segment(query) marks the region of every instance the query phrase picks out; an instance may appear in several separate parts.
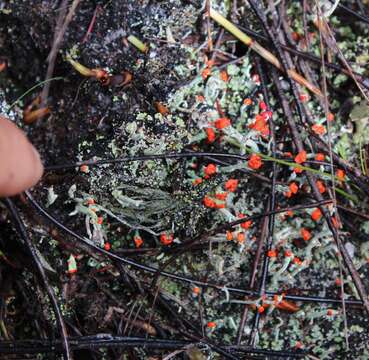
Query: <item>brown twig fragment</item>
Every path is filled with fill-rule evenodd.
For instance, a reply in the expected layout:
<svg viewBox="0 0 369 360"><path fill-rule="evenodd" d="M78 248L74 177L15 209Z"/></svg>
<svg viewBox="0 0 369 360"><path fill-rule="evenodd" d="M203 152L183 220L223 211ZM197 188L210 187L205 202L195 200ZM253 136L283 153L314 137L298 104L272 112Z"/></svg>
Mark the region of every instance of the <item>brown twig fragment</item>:
<svg viewBox="0 0 369 360"><path fill-rule="evenodd" d="M209 52L213 51L213 43L211 35L210 24L210 13L211 7L210 0L206 0L205 5L206 26L207 36L207 42L208 50Z"/></svg>
<svg viewBox="0 0 369 360"><path fill-rule="evenodd" d="M40 119L44 117L50 113L50 108L48 107L40 107L41 105L41 98L42 97L38 96L31 102L31 104L26 107L23 112L23 121L27 124L31 124Z"/></svg>
<svg viewBox="0 0 369 360"><path fill-rule="evenodd" d="M48 66L45 81L51 78L54 71L55 63L58 52L62 42L63 37L66 31L68 26L74 15L77 7L81 0L74 0L71 6L67 15L65 16L68 1L64 1L61 5L62 10L59 17L54 36L53 44L48 57ZM46 102L49 92L51 83L47 81L42 91L41 96L41 105L43 106Z"/></svg>

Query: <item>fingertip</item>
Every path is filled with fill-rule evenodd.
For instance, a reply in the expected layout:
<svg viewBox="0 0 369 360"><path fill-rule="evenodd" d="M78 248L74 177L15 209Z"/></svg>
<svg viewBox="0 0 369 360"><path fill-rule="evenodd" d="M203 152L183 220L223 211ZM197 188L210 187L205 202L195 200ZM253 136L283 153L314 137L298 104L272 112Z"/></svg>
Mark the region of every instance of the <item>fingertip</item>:
<svg viewBox="0 0 369 360"><path fill-rule="evenodd" d="M38 182L42 175L43 171L43 166L38 153L31 143L27 139L23 132L8 120L0 116L0 196L12 196L33 186Z"/></svg>
<svg viewBox="0 0 369 360"><path fill-rule="evenodd" d="M39 152L36 150L34 146L30 143L31 151L33 157L34 169L34 177L33 184L30 186L34 186L41 178L43 174L44 170L44 169L40 156Z"/></svg>

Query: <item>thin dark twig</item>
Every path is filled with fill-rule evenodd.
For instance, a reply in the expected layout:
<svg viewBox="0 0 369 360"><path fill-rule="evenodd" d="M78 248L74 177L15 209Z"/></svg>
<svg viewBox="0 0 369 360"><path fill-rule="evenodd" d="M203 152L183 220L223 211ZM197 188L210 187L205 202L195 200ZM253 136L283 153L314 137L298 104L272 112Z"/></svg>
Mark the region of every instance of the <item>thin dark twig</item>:
<svg viewBox="0 0 369 360"><path fill-rule="evenodd" d="M180 245L173 247L173 250L177 250L180 248L182 249L178 252L158 268L154 278L152 282L152 286L156 286L155 285L162 271L169 265L178 259L178 257L186 252L196 244L201 241L206 241L209 237L233 228L233 227L241 224L246 221L259 219L265 216L269 216L275 214L286 211L286 209L280 209L272 211L262 213L264 214L253 215L236 220L235 221L223 224L211 230L189 240L186 240ZM300 205L296 207L299 209L313 207L311 203L307 205ZM330 199L328 203L331 203ZM292 209L291 207L287 211Z"/></svg>
<svg viewBox="0 0 369 360"><path fill-rule="evenodd" d="M365 8L364 5L361 0L356 0L356 3L359 8L361 12L361 13L365 14L366 10L365 12Z"/></svg>
<svg viewBox="0 0 369 360"><path fill-rule="evenodd" d="M61 223L44 209L35 201L30 193L26 191L26 196L34 208L42 215L62 230L102 255L109 257L115 260L134 267L141 270L151 273L156 273L157 269L119 256L111 252L105 250L95 245ZM225 285L214 284L193 279L180 275L174 274L167 272L162 272L161 275L172 279L193 285L196 285L202 287L210 287L224 292ZM307 302L311 301L321 303L325 302L335 304L339 304L342 300L322 297L291 295L286 294L285 299L290 300ZM244 295L249 295L254 296L258 295L258 292L250 290L240 289L241 288L226 287L229 292ZM346 304L351 305L362 305L362 301L358 300L346 300ZM271 296L278 294L278 292L270 291L265 291L266 295ZM246 217L241 220L246 221ZM262 217L267 216L264 213ZM297 207L301 209L301 206Z"/></svg>
<svg viewBox="0 0 369 360"><path fill-rule="evenodd" d="M340 3L339 3L337 7L342 10L351 15L359 20L368 24L369 24L369 18L346 6Z"/></svg>
<svg viewBox="0 0 369 360"><path fill-rule="evenodd" d="M263 220L261 227L261 231L253 265L251 276L249 283L249 289L255 289L256 276L261 256L264 245L265 239L268 235L267 231L269 226L269 217L265 216ZM249 306L245 303L243 311L239 325L237 335L237 340L236 345L240 345L242 340L242 336L244 331L249 310ZM267 207L270 208L270 197L267 203ZM256 312L257 317L258 312Z"/></svg>
<svg viewBox="0 0 369 360"><path fill-rule="evenodd" d="M365 288L361 279L353 263L351 258L338 235L337 231L328 212L324 207L319 207L324 217L336 243L340 254L343 258L353 280L356 288L363 302L365 309L369 314L369 302ZM284 93L283 93L278 75L273 70L273 77L275 84L279 86L278 94L281 99L284 111L287 117L288 124L291 131L292 137L298 151L300 152L304 150L304 146L302 142L301 138ZM262 4L258 3L254 0L249 0L255 12L263 24L267 32L274 44L281 61L282 67L286 73L289 68L285 55L281 49L274 33L267 23L263 10ZM302 122L305 123L306 117L306 113L303 105L299 99L299 95L296 85L292 79L288 78L297 107L298 114ZM318 189L316 183L315 178L311 173L306 173L307 179L312 189L313 194L317 201L321 201L323 198Z"/></svg>
<svg viewBox="0 0 369 360"><path fill-rule="evenodd" d="M314 22L316 26L319 30L320 37L323 37L326 43L326 45L334 51L339 59L345 67L349 73L351 78L353 79L359 90L365 99L369 102L369 98L367 92L362 88L357 80L357 78L353 72L352 68L346 59L343 53L338 45L336 40L327 21L323 15L322 16L318 16L316 21ZM322 61L323 68L325 65Z"/></svg>
<svg viewBox="0 0 369 360"><path fill-rule="evenodd" d="M308 26L307 21L308 23L307 15L308 5L307 0L303 0L303 22L304 36L307 50L310 51L311 43L308 30ZM316 58L320 60L318 57Z"/></svg>
<svg viewBox="0 0 369 360"><path fill-rule="evenodd" d="M5 198L4 202L8 208L12 216L17 229L25 244L36 266L37 271L40 276L49 298L53 307L54 312L56 317L60 332L62 340L62 346L63 358L67 360L72 360L72 356L70 348L68 341L67 329L56 298L53 290L48 280L44 269L37 253L34 245L29 237L24 224L13 202L10 198Z"/></svg>
<svg viewBox="0 0 369 360"><path fill-rule="evenodd" d="M358 73L353 71L349 71L341 65L334 63L326 62L326 67L331 69L342 73L351 77L352 73L355 76L357 81L364 87L369 88L367 81L362 75ZM288 52L304 59L308 60L317 64L321 64L321 59L318 57L308 52L301 51L293 48L284 44L280 44L280 47L284 50L288 51ZM271 42L268 37L257 32L247 27L239 25L237 26L247 34L253 37L264 41L270 44ZM232 62L237 62L243 59L239 58L231 61Z"/></svg>
<svg viewBox="0 0 369 360"><path fill-rule="evenodd" d="M369 197L369 178L363 175L358 169L354 167L346 161L342 159L336 154L332 150L332 157L335 163L344 169L350 179ZM318 137L313 135L315 144L319 150L324 151L328 151L329 147L323 140Z"/></svg>
<svg viewBox="0 0 369 360"><path fill-rule="evenodd" d="M318 206L316 202L315 205L311 204L305 205L298 205L298 206L286 209L280 209L262 213L264 214L253 215L227 223L221 225L215 228L196 237L189 240L185 240L182 244L172 247L172 252L177 251L174 256L173 256L158 268L156 272L155 276L152 282L152 286L154 287L160 276L166 267L174 262L180 256L194 247L198 243L207 241L211 236L221 233L245 222L251 220L256 220L261 218L290 210L298 210L305 209L309 207L314 207ZM331 201L328 202L331 203Z"/></svg>
<svg viewBox="0 0 369 360"><path fill-rule="evenodd" d="M45 171L58 171L74 169L84 165L92 166L91 167L110 164L110 165L133 161L159 160L162 159L178 159L195 157L198 158L206 158L213 161L221 162L215 158L233 159L243 161L247 161L250 156L230 153L201 152L189 151L188 152L178 153L169 153L135 156L129 156L112 159L88 160L75 162L68 164L49 165L45 166ZM354 182L360 172L355 168L347 164L337 155L333 153L334 160L344 167L348 175ZM270 180L263 176L253 171L244 168L238 170L249 174L265 182L270 182ZM321 146L328 146L321 140L320 140ZM360 177L360 181L365 181L364 177ZM291 166L294 166L295 162L291 162ZM224 163L224 165L231 165L228 163ZM285 183L277 182L277 184L283 184ZM366 180L369 184L369 179ZM284 158L283 161L287 161Z"/></svg>
<svg viewBox="0 0 369 360"><path fill-rule="evenodd" d="M323 41L323 37L322 26L319 26L320 54L321 52L322 68L321 70L322 74L323 96L323 105L324 111L326 118L328 117L329 107L327 91L327 82L325 66L325 62L324 58L325 52ZM328 142L328 146L330 161L330 165L332 185L332 193L333 205L334 213L338 216L337 212L336 187L334 173L332 151L332 147L331 126L329 120L327 123ZM340 287L342 303L344 330L346 346L346 349L349 350L348 330L344 288L343 279L342 259L338 256ZM322 25L322 16L320 7L317 1L315 1L317 10L318 23ZM326 43L329 47L327 40Z"/></svg>
<svg viewBox="0 0 369 360"><path fill-rule="evenodd" d="M338 208L346 212L348 212L355 215L363 218L364 219L369 221L369 215L367 214L362 213L355 210L341 205L337 205L337 209Z"/></svg>
<svg viewBox="0 0 369 360"><path fill-rule="evenodd" d="M270 244L273 238L275 214L270 214L264 218L260 239L256 253L256 255L249 286L252 289L254 289L256 274L263 246L264 238L266 238L266 244L265 248L268 249L272 246ZM274 212L275 210L277 174L277 167L274 161L272 169L272 185L268 202L268 212ZM270 107L266 84L267 79L263 70L260 57L256 57L255 61L256 61L257 70L260 76L263 96L263 99L269 109ZM239 326L237 336L237 346L241 343L242 336L248 313L249 307L245 305ZM270 123L272 146L272 156L276 156L276 144L275 129L272 117ZM267 271L267 265L264 260L268 261L268 258L264 256L262 274Z"/></svg>
<svg viewBox="0 0 369 360"><path fill-rule="evenodd" d="M46 76L46 80L51 78L54 71L55 63L56 58L59 47L61 44L57 42L58 35L61 31L64 19L66 15L67 9L68 0L63 0L59 8L59 15L56 23L53 41L53 44L47 59L48 65ZM41 95L41 108L45 105L49 92L50 86L51 84L47 81L42 90Z"/></svg>
<svg viewBox="0 0 369 360"><path fill-rule="evenodd" d="M114 347L119 348L128 348L137 347L149 349L166 350L176 349L191 345L196 346L201 346L202 342L178 339L164 339L156 338L154 339L142 337L130 337L116 336L108 334L100 334L96 335L74 337L69 339L71 348L74 350L91 349L108 348ZM61 349L62 345L60 340L21 340L17 341L2 341L0 344L0 354L27 354L46 353ZM309 353L302 351L297 352L289 351L284 351L261 349L253 349L247 346L224 346L224 349L239 353L260 354L264 354L272 357L283 358L300 358L304 357Z"/></svg>
<svg viewBox="0 0 369 360"><path fill-rule="evenodd" d="M208 345L213 350L217 353L221 355L226 359L237 360L238 358L234 356L228 351L221 346L215 344L207 338L203 338L200 332L196 328L194 324L190 321L182 317L180 318L177 311L175 311L174 307L160 295L159 295L157 299L160 303L176 322L181 328L186 324L188 328L192 329L192 331L196 334L194 335L188 332L180 329L179 332L186 337L193 341L202 343Z"/></svg>
<svg viewBox="0 0 369 360"><path fill-rule="evenodd" d="M343 256L345 262L354 281L355 285L366 308L369 312L369 303L367 299L366 292L361 280L353 264L351 259L348 254L346 249L343 245L341 239L337 236L337 232L332 222L332 220L326 209L323 207L319 207L325 218L332 233L334 239L337 245L340 252ZM310 178L310 184L313 190L313 194L316 199L323 199L320 193L316 187L316 182ZM284 96L280 86L278 76L274 71L273 73L273 77L276 85L279 90L279 95L283 100ZM288 113L288 108L284 108L285 113ZM289 114L288 118L293 119ZM309 174L305 175L309 178Z"/></svg>
<svg viewBox="0 0 369 360"><path fill-rule="evenodd" d="M269 258L266 253L272 248L274 234L275 218L275 214L270 214L266 224L268 227L268 231L266 235L266 243L263 260L259 290L259 296L263 296L265 294L267 277L269 268ZM277 171L277 165L274 161L273 165L272 188L271 186L268 206L269 212L274 212L276 207L276 193ZM261 74L261 82L264 98L268 108L270 108L268 93L266 85L266 76L263 70L261 60L257 59L256 62L259 74ZM256 312L252 330L249 337L249 345L254 346L257 331L259 326L260 316L259 312ZM272 156L276 156L276 144L277 142L275 128L273 118L271 118L270 123L272 143Z"/></svg>
<svg viewBox="0 0 369 360"><path fill-rule="evenodd" d="M256 172L252 171L247 168L240 168L242 169L238 169L237 171L254 177L266 183L266 185L270 185L271 181L269 178L262 175ZM227 166L231 165L231 163L227 161L220 160L215 157L209 156L208 156L204 158L207 159L215 163L220 165ZM284 185L286 184L282 182L277 182L277 184Z"/></svg>
<svg viewBox="0 0 369 360"><path fill-rule="evenodd" d="M48 66L47 70L46 79L47 80L51 78L54 71L55 62L60 46L61 46L63 37L73 17L77 7L81 0L74 0L69 10L68 14L64 17L66 11L62 10L59 17L57 26L55 30L53 45L48 58ZM47 81L42 91L41 96L41 103L40 107L44 106L47 100L51 83ZM69 1L64 0L61 6L64 7Z"/></svg>
<svg viewBox="0 0 369 360"><path fill-rule="evenodd" d="M201 157L205 158L210 156L215 157L242 160L244 161L248 159L248 156L241 155L228 153L197 152L188 152L186 153L178 153L156 154L152 155L130 156L113 159L91 160L81 161L69 164L65 164L46 166L45 171L67 170L82 166L82 165L95 166L103 165L108 164L117 164L125 162L136 161L154 160L165 159L175 159L196 157L201 158Z"/></svg>

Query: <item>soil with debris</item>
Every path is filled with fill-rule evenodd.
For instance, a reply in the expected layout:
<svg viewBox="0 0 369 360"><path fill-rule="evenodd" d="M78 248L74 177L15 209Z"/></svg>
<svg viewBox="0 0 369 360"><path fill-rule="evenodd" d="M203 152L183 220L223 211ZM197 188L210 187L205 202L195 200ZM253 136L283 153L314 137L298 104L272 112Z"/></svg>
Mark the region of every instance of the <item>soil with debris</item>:
<svg viewBox="0 0 369 360"><path fill-rule="evenodd" d="M45 79L59 17L68 13L76 1L0 1L0 61L6 63L6 69L0 72L0 111L24 129L41 154L46 166L60 165L59 169L48 169L39 185L31 190L32 198L22 195L14 200L33 243L59 305L75 359L242 359L246 358L369 359L369 321L361 296L369 291L368 143L367 66L368 55L368 1L346 1L339 5L320 1L341 53L327 33L322 36L313 23L317 9L309 4L305 9L296 2L277 2L274 9L263 10L269 25L287 37L287 46L317 56L313 62L291 53L295 69L316 87L324 91L323 74L327 81L327 110L324 101L299 84L293 86L282 72L273 75L273 67L237 40L207 15L207 2L179 0L80 1L63 37L51 78ZM0 203L0 276L1 282L0 341L1 358L68 358L62 350L58 319L33 261L6 207ZM211 1L211 7L240 27L266 34L260 17L245 2ZM39 97L45 84L51 85L46 102L41 104L51 113L27 125L25 109ZM82 75L103 68L108 74L108 82ZM326 41L324 62L338 64L335 70L321 64L320 41ZM358 278L348 269L342 250L351 258ZM317 200L314 183L323 200L337 199L337 206ZM278 55L270 41L258 39L263 46ZM300 153L295 136L299 136L307 154ZM329 142L335 155L332 179ZM296 124L297 134L292 131L291 121ZM346 70L342 53L351 69ZM271 6L271 0L257 6ZM352 70L359 80L352 81Z"/></svg>

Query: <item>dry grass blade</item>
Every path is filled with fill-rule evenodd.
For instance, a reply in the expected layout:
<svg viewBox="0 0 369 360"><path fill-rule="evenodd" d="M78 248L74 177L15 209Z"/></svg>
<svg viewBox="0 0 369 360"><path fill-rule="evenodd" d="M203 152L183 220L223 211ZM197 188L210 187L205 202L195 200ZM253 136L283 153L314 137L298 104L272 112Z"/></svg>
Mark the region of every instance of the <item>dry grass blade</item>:
<svg viewBox="0 0 369 360"><path fill-rule="evenodd" d="M280 70L284 70L280 62L277 57L270 52L239 29L233 24L216 11L214 9L210 9L210 17L218 23L225 28L237 38L270 63ZM320 89L313 85L301 75L293 69L288 69L287 72L290 77L295 81L308 89L317 96L322 97L323 95Z"/></svg>

